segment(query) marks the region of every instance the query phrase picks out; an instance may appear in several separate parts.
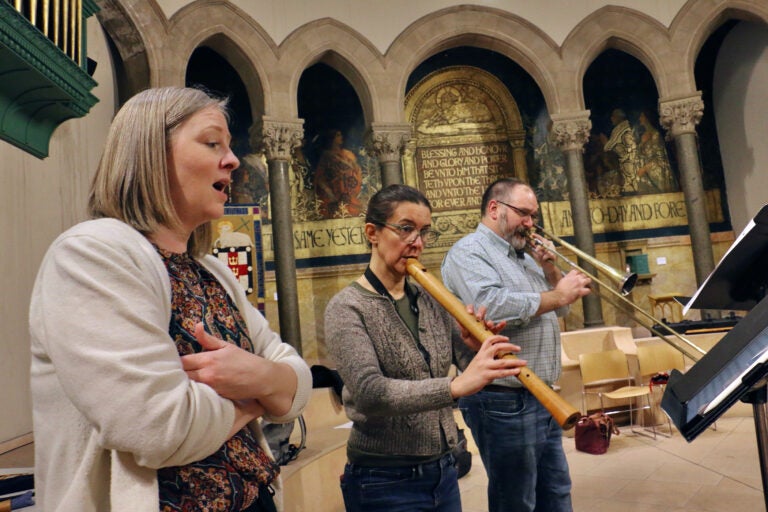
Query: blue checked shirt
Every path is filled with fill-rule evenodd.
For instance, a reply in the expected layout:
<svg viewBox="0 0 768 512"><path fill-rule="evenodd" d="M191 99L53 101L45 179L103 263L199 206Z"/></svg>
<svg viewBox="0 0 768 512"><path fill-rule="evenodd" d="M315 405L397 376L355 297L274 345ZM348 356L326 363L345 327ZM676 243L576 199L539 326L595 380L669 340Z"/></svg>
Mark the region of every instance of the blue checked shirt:
<svg viewBox="0 0 768 512"><path fill-rule="evenodd" d="M538 316L534 316L540 305L541 293L552 289L538 264L529 254L523 254L519 257L509 243L481 223L475 232L461 238L447 253L441 267L442 280L446 287L464 303L487 307L486 318L495 321L507 320L507 325L501 334L509 337L512 343L519 345L523 349L517 356L528 361L528 367L545 382L551 385L559 378L561 369L560 331L557 317L567 313L567 307ZM495 380L494 384L520 387L520 382L514 377Z"/></svg>

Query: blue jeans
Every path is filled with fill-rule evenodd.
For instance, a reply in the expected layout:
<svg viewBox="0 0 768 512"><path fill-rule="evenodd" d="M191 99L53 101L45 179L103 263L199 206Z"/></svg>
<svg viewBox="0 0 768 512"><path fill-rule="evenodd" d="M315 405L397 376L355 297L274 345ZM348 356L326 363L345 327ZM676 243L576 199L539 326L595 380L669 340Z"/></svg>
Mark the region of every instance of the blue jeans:
<svg viewBox="0 0 768 512"><path fill-rule="evenodd" d="M396 467L369 467L346 463L341 485L346 511L351 512L415 512L422 511L461 512L461 503L455 459L452 454L447 454L437 461L414 466Z"/></svg>
<svg viewBox="0 0 768 512"><path fill-rule="evenodd" d="M489 512L571 512L571 481L562 443L562 430L547 410L526 389L498 392L482 391L459 400L459 407L478 447L488 478L488 492Z"/></svg>

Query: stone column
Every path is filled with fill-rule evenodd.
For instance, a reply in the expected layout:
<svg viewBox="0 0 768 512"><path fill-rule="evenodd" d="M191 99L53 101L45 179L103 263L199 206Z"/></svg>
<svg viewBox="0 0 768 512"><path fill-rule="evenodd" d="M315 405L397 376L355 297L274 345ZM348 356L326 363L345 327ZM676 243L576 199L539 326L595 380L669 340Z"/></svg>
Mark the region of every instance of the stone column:
<svg viewBox="0 0 768 512"><path fill-rule="evenodd" d="M369 145L380 164L382 188L392 184L403 184L402 165L402 157L405 146L411 137L411 127L407 124L372 123Z"/></svg>
<svg viewBox="0 0 768 512"><path fill-rule="evenodd" d="M266 155L269 178L271 217L272 224L279 320L281 338L302 354L302 346L294 248L293 243L293 228L292 224L289 169L293 151L302 144L303 134L303 119L281 120L263 116L261 130L255 130L256 138L261 138L254 146L263 148Z"/></svg>
<svg viewBox="0 0 768 512"><path fill-rule="evenodd" d="M594 257L595 251L589 207L587 187L583 159L583 148L589 138L591 128L590 111L582 111L573 113L552 115L553 127L556 142L566 158L566 172L568 180L568 188L574 226L575 245L589 255ZM594 327L604 325L601 300L598 293L591 293L582 299L584 314L584 327ZM579 265L587 271L599 278L593 265L579 258Z"/></svg>
<svg viewBox="0 0 768 512"><path fill-rule="evenodd" d="M659 101L660 122L675 143L680 174L680 180L684 195L690 233L696 282L699 287L715 267L706 208L706 198L703 186L697 140L696 126L702 118L704 105L699 91L694 96L676 99Z"/></svg>
<svg viewBox="0 0 768 512"><path fill-rule="evenodd" d="M513 165L516 179L517 178L524 182L528 183L529 181L527 166L527 151L525 145L525 130L515 131L509 134L509 143L511 148Z"/></svg>

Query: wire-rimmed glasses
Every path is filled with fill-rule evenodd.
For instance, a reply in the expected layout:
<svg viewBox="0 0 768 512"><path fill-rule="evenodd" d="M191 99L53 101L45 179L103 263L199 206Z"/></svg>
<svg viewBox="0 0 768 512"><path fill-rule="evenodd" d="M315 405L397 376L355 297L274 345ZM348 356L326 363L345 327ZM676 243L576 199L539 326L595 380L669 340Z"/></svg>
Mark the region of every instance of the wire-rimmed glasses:
<svg viewBox="0 0 768 512"><path fill-rule="evenodd" d="M396 231L401 241L409 245L415 243L417 238L421 238L425 247L437 241L439 237L439 233L430 227L425 227L418 231L415 226L407 224L398 224L383 222L379 223Z"/></svg>
<svg viewBox="0 0 768 512"><path fill-rule="evenodd" d="M537 213L524 210L512 205L505 202L497 199L497 202L506 206L511 209L516 213L522 218L529 217L534 224L536 224L538 220L538 215Z"/></svg>

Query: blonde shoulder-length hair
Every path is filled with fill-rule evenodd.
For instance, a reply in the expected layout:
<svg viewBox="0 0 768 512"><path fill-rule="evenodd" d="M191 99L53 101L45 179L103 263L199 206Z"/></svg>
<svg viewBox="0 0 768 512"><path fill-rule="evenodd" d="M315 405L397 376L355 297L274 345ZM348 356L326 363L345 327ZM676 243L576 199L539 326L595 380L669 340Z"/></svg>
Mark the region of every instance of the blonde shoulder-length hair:
<svg viewBox="0 0 768 512"><path fill-rule="evenodd" d="M88 213L93 218L115 218L130 225L145 235L152 233L162 226L173 229L179 226L180 220L171 200L169 181L168 158L172 137L176 128L187 119L198 112L211 107L217 108L229 119L226 99L217 98L200 89L175 87L149 89L139 93L128 100L117 113L108 131L104 150L90 188L88 207ZM211 225L207 222L197 228L189 239L187 249L192 256L201 257L210 250L212 238Z"/></svg>

